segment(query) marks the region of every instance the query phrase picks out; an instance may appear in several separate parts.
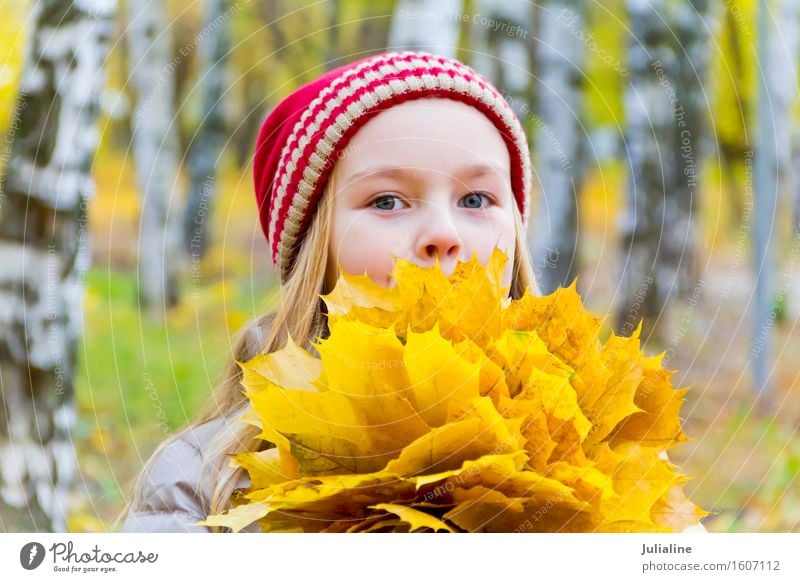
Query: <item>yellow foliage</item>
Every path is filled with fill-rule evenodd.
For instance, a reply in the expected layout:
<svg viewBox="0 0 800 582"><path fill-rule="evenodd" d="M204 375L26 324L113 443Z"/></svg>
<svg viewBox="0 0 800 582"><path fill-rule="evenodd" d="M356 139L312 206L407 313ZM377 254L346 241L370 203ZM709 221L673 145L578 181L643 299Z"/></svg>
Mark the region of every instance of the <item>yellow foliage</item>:
<svg viewBox="0 0 800 582"><path fill-rule="evenodd" d="M0 45L0 133L5 133L13 121L17 126L20 119L14 119L15 114L21 113L15 110L19 91L19 83L22 72L25 42L30 27L30 23L26 16L29 12L29 1L5 2L0 3L0 37L3 41Z"/></svg>
<svg viewBox="0 0 800 582"><path fill-rule="evenodd" d="M529 294L512 302L500 280L508 257L497 249L485 268L475 259L461 263L448 279L437 266L425 268L400 260L395 267L396 287L382 288L363 276L342 275L333 292L323 297L328 307L330 336L317 342L318 360L289 340L285 349L241 363L244 387L253 407L247 420L261 428L266 450L236 455L231 462L249 471L251 487L236 492L230 512L209 516L202 524L228 527L236 532L258 520L262 531L536 531L559 532L674 531L697 523L705 513L681 494L684 480L662 453L685 439L678 416L684 390L674 390L660 359L642 354L637 331L629 338L613 336L602 344L597 336L603 320L585 310L574 285L541 298Z"/></svg>

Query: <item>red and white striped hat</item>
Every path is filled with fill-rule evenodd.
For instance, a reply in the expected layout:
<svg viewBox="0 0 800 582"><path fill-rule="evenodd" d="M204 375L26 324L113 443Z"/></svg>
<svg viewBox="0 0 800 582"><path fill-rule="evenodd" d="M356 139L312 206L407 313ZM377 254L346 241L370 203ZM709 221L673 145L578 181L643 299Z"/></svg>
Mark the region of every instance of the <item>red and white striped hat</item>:
<svg viewBox="0 0 800 582"><path fill-rule="evenodd" d="M273 264L278 268L280 280L285 281L291 270L302 241L335 162L355 132L376 114L402 102L427 97L449 98L469 104L483 113L499 130L508 148L511 162L511 184L524 224L528 218L531 177L530 157L526 137L517 117L501 94L477 72L456 60L421 52L405 51L378 54L335 69L294 91L276 106L264 122L259 133L254 160L255 189L261 224L270 246Z"/></svg>

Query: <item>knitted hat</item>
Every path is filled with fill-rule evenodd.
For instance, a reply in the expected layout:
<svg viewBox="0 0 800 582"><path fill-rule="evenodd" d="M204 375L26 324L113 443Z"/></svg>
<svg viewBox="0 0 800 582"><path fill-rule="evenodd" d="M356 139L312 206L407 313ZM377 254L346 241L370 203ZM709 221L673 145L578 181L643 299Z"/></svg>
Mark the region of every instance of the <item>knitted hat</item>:
<svg viewBox="0 0 800 582"><path fill-rule="evenodd" d="M277 105L264 122L259 133L254 160L255 189L261 225L269 243L273 264L278 267L281 281L285 281L291 270L302 241L334 164L356 131L379 112L406 101L429 97L439 97L461 101L478 109L497 127L507 145L511 162L511 185L523 222L527 224L531 175L529 151L524 132L515 114L500 93L474 70L455 60L421 52L405 51L378 54L335 69L296 90Z"/></svg>

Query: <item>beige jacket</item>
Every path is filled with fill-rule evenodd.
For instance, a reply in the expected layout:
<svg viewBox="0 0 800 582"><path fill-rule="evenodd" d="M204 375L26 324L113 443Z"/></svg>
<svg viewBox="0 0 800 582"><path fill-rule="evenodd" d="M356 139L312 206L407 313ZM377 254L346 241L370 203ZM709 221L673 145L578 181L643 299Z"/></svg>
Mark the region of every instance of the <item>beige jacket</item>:
<svg viewBox="0 0 800 582"><path fill-rule="evenodd" d="M156 455L148 473L142 477L146 479L141 501L131 505L122 527L121 532L177 532L206 533L210 531L208 527L192 525L206 518L209 512L212 487L208 469L201 470L209 443L220 430L228 430L229 426L224 419L217 419L187 431L174 439ZM242 531L257 532L260 526L256 523ZM249 479L245 476L239 487L249 486Z"/></svg>
<svg viewBox="0 0 800 582"><path fill-rule="evenodd" d="M211 489L210 476L208 470L201 470L204 459L204 452L219 430L229 430L230 426L224 419L217 419L185 432L174 439L158 453L147 475L141 503L130 507L122 528L121 532L183 532L206 533L210 531L208 527L192 525L206 518L209 512ZM699 524L683 531L687 533L705 532L703 525ZM260 530L257 522L241 531L253 533ZM249 487L249 479L246 475L237 487Z"/></svg>

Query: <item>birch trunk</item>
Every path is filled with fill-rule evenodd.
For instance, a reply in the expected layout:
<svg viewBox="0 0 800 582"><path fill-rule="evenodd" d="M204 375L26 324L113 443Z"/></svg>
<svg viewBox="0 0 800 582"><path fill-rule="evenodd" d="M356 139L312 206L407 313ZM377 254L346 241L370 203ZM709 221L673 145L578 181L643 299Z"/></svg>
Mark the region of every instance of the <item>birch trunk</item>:
<svg viewBox="0 0 800 582"><path fill-rule="evenodd" d="M204 257L208 248L208 230L211 217L211 203L217 189L217 169L225 140L225 124L223 108L223 98L228 84L226 80L227 58L230 49L229 24L225 16L227 0L205 0L205 30L209 31L200 46L200 61L205 71L199 86L203 102L202 110L204 114L189 152L188 168L190 180L190 191L184 217L184 245L194 263Z"/></svg>
<svg viewBox="0 0 800 582"><path fill-rule="evenodd" d="M684 3L667 0L628 0L631 33L628 54L631 79L625 93L626 139L630 160L627 190L627 205L622 218L623 245L620 302L617 308L617 332L629 336L643 318L643 338L658 334L659 322L669 301L675 297L687 297L696 282L696 216L698 211L697 192L702 144L702 113L706 105L702 92L707 66L707 33L704 21L708 8L708 0L694 0Z"/></svg>
<svg viewBox="0 0 800 582"><path fill-rule="evenodd" d="M96 122L102 74L111 30L111 2L69 2L49 0L33 3L30 39L19 96L6 139L8 157L0 192L0 387L2 391L0 418L0 467L1 529L23 531L66 531L67 497L77 468L70 434L76 418L74 392L76 349L82 318L83 279L89 260L87 217L93 186L90 171L98 140Z"/></svg>
<svg viewBox="0 0 800 582"><path fill-rule="evenodd" d="M389 34L389 50L421 50L448 57L455 57L458 46L462 0L401 0L397 3Z"/></svg>
<svg viewBox="0 0 800 582"><path fill-rule="evenodd" d="M798 98L797 79L798 51L800 47L800 0L775 0L773 4L775 33L768 38L768 67L765 73L770 84L771 108L774 112L775 126L775 136L779 185L779 191L789 193L792 189L792 183L796 181L795 175L797 168L793 172L791 156L793 136L800 136L800 130L797 123L793 122L792 109Z"/></svg>
<svg viewBox="0 0 800 582"><path fill-rule="evenodd" d="M535 143L535 163L540 191L531 237L532 255L540 288L545 293L551 293L560 286L568 286L578 274L578 206L580 190L584 175L586 142L584 125L581 121L583 68L586 47L577 39L587 36L585 21L585 4L579 0L549 0L541 4L538 14L540 39L537 45L537 69L539 73L537 115L534 119Z"/></svg>
<svg viewBox="0 0 800 582"><path fill-rule="evenodd" d="M531 27L533 23L534 13L532 5L525 2L505 2L501 0L477 0L474 4L474 13L466 13L461 17L469 22L470 44L472 51L470 55L470 65L490 81L501 91L524 125L533 117L530 104L532 99L534 54L533 50L534 42Z"/></svg>
<svg viewBox="0 0 800 582"><path fill-rule="evenodd" d="M778 33L769 37L769 60L766 74L771 88L770 95L775 113L775 136L777 160L778 192L789 200L792 210L792 232L793 238L788 260L779 289L781 295L788 294L787 303L788 312L795 318L800 314L800 273L795 264L797 245L800 241L800 148L800 126L797 122L795 109L798 100L797 81L798 52L800 48L800 0L776 0L774 24Z"/></svg>
<svg viewBox="0 0 800 582"><path fill-rule="evenodd" d="M139 296L141 301L155 318L178 302L177 275L177 251L180 236L179 221L174 218L178 207L177 180L179 155L178 124L174 109L174 72L184 54L180 51L195 50L190 46L180 47L176 56L172 57L169 25L163 3L146 0L128 0L128 39L132 82L137 94L137 104L132 120L133 126L132 133L136 178L141 200L141 218L138 247Z"/></svg>

